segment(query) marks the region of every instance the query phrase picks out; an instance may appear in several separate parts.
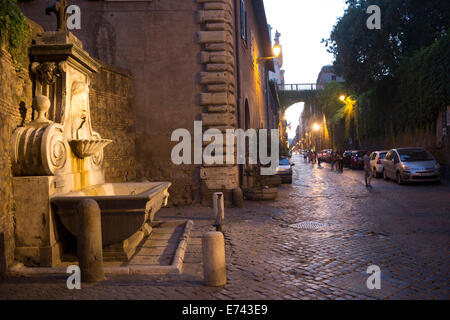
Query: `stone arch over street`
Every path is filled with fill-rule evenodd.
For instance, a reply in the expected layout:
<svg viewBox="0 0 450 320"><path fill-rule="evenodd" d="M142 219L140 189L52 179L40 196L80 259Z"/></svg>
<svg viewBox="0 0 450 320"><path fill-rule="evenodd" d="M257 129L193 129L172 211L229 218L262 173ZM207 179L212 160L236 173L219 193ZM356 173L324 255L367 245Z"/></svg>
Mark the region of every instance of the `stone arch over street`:
<svg viewBox="0 0 450 320"><path fill-rule="evenodd" d="M300 102L304 102L305 104L309 104L314 102L316 98L316 90L289 91L284 90L280 90L279 92L280 106L281 112L283 113L290 107L295 104Z"/></svg>

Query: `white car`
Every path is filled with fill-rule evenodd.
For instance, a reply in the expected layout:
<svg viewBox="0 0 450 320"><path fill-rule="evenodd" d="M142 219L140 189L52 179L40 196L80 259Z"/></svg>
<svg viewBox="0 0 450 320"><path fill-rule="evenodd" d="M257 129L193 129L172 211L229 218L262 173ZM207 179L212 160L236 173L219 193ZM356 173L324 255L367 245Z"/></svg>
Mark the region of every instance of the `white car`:
<svg viewBox="0 0 450 320"><path fill-rule="evenodd" d="M377 178L378 177L382 175L383 171L383 160L388 152L389 151L375 151L371 153L370 158L370 165L372 172L373 177Z"/></svg>

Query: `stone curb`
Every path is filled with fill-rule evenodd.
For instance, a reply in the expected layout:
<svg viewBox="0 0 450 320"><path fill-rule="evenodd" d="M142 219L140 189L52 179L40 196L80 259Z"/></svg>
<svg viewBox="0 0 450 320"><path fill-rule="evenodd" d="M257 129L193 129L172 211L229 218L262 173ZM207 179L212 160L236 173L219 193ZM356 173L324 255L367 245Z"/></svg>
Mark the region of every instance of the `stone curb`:
<svg viewBox="0 0 450 320"><path fill-rule="evenodd" d="M192 220L182 221L168 221L166 225L174 226L179 225L184 222L185 226L178 245L171 265L165 266L156 266L151 265L133 266L104 267L105 274L110 275L129 275L133 274L146 275L155 275L178 274L182 274L183 263L189 237L194 223ZM67 275L66 268L36 267L25 267L21 264L16 264L15 266L11 267L9 271L10 275L24 276L39 275L60 275L62 274ZM78 262L74 262L73 265L78 265Z"/></svg>
<svg viewBox="0 0 450 320"><path fill-rule="evenodd" d="M162 275L167 274L181 274L182 270L185 252L187 247L187 243L194 223L191 219L185 222L185 227L183 233L180 237L180 241L177 248L171 265L167 266L129 266L130 274ZM170 221L169 224L172 225L179 225L179 222L175 221Z"/></svg>

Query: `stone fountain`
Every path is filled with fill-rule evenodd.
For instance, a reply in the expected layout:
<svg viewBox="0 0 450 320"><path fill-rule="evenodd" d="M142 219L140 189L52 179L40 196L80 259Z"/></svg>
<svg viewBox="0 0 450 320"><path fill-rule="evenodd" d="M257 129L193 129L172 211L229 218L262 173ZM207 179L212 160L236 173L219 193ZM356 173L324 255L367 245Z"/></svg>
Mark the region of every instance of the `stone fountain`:
<svg viewBox="0 0 450 320"><path fill-rule="evenodd" d="M16 226L15 230L16 248L15 255L17 260L27 265L56 266L61 262L63 243L62 234L77 235L76 221L76 207L79 201L86 198L96 199L101 209L102 235L105 252L114 252L116 257L126 260L133 254L137 245L151 230L149 225L157 211L167 203L169 182L153 182L105 183L103 168L103 149L114 141L103 138L92 129L89 99L90 80L92 74L98 71L99 63L93 59L83 49L81 43L71 32L64 31L44 32L36 40L31 49L32 63L31 70L34 74L33 120L16 129L12 138L13 159L12 160Z"/></svg>

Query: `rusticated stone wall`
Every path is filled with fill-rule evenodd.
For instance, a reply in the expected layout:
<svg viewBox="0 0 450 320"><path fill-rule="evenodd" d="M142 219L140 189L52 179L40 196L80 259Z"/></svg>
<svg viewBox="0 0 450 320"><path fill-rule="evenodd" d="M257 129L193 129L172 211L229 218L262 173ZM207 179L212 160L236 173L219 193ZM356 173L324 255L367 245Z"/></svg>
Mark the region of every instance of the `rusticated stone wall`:
<svg viewBox="0 0 450 320"><path fill-rule="evenodd" d="M135 180L136 176L135 162L135 135L134 114L132 106L132 79L130 75L127 71L102 63L99 72L93 75L91 82L90 97L92 124L94 130L100 133L103 138L112 139L113 143L107 146L104 150L104 160L105 180L108 182L122 182Z"/></svg>
<svg viewBox="0 0 450 320"><path fill-rule="evenodd" d="M197 0L199 7L197 14L197 21L201 26L201 31L196 33L196 41L201 44L200 59L203 69L199 75L201 89L199 102L202 108L203 131L214 127L225 133L226 129L233 129L237 128L235 88L236 90L234 39L234 8L232 0ZM212 164L213 165L203 165L200 171L202 203L210 205L213 192L224 192L225 203L230 206L232 199L232 189L239 186L238 165Z"/></svg>

